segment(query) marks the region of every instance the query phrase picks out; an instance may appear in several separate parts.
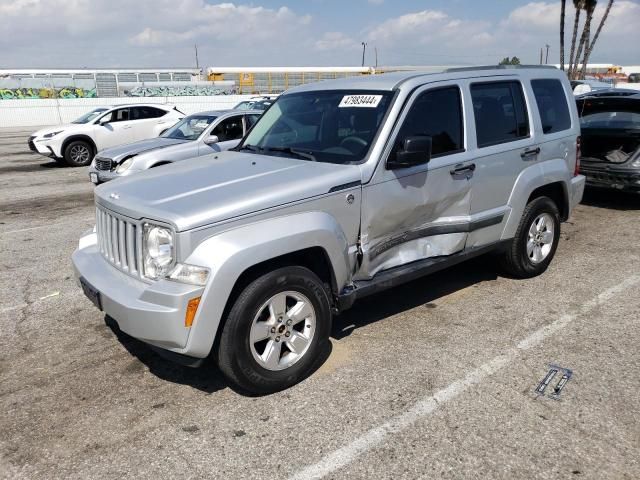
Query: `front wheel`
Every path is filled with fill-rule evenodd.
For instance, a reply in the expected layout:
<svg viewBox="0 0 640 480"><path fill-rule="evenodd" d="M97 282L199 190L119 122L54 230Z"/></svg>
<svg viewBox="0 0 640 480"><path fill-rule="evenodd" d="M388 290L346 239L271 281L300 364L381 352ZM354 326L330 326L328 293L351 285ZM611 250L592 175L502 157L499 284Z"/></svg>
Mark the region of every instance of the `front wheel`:
<svg viewBox="0 0 640 480"><path fill-rule="evenodd" d="M328 296L321 280L307 268L293 266L281 268L261 276L249 284L238 297L230 311L221 334L217 355L218 366L228 380L244 391L254 394L266 394L281 390L299 382L312 372L321 356L322 349L328 340L331 326L331 310Z"/></svg>
<svg viewBox="0 0 640 480"><path fill-rule="evenodd" d="M64 159L67 165L73 167L87 166L92 162L93 152L92 146L88 142L81 140L77 140L69 143L66 147L64 153Z"/></svg>
<svg viewBox="0 0 640 480"><path fill-rule="evenodd" d="M546 270L554 256L560 236L560 215L556 205L549 197L538 197L530 202L526 207L515 235L509 247L504 253L500 263L507 274L517 278L530 278L541 274Z"/></svg>

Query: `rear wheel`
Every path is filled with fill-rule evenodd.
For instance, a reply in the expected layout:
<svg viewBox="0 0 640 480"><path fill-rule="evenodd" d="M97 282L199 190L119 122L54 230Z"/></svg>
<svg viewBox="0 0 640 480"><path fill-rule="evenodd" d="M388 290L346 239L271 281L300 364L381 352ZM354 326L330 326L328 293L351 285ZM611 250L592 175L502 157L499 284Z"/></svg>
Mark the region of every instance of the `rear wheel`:
<svg viewBox="0 0 640 480"><path fill-rule="evenodd" d="M93 155L93 150L91 145L87 142L83 140L77 140L69 143L66 147L64 153L64 159L67 165L73 167L87 166L91 163Z"/></svg>
<svg viewBox="0 0 640 480"><path fill-rule="evenodd" d="M539 275L545 271L553 258L558 244L560 233L560 215L556 205L549 197L540 197L531 201L526 207L515 235L508 249L504 253L500 263L507 274L517 278L529 278Z"/></svg>
<svg viewBox="0 0 640 480"><path fill-rule="evenodd" d="M238 297L230 311L223 329L217 353L218 366L228 380L241 389L254 394L265 394L284 389L299 382L312 372L321 356L322 349L328 340L331 322L331 313L329 299L321 280L311 271L302 267L285 267L263 275L249 284Z"/></svg>

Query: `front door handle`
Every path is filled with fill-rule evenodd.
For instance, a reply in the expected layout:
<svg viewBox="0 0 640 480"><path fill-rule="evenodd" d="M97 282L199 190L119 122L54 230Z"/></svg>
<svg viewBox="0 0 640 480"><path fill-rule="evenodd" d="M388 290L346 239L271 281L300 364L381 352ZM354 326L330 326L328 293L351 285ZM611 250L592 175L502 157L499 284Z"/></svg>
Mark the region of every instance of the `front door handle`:
<svg viewBox="0 0 640 480"><path fill-rule="evenodd" d="M450 172L451 176L456 176L466 174L470 174L475 171L476 167L476 163L471 163L473 164L466 164L468 165L460 164L456 165Z"/></svg>
<svg viewBox="0 0 640 480"><path fill-rule="evenodd" d="M521 158L526 159L536 156L540 153L541 150L540 147L537 147L533 149L525 149L521 154Z"/></svg>

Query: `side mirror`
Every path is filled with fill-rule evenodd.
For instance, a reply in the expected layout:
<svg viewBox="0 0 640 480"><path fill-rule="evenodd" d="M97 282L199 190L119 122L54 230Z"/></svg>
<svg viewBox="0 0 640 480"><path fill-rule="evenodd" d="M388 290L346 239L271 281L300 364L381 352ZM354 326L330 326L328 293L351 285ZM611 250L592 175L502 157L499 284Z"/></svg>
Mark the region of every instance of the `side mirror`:
<svg viewBox="0 0 640 480"><path fill-rule="evenodd" d="M432 144L432 137L428 136L412 136L405 139L401 150L397 151L394 158L390 158L387 162L387 169L391 170L395 169L408 168L418 165L427 163L431 160Z"/></svg>
<svg viewBox="0 0 640 480"><path fill-rule="evenodd" d="M106 116L101 117L98 123L101 125L105 125L109 123L110 119L110 115L106 115Z"/></svg>
<svg viewBox="0 0 640 480"><path fill-rule="evenodd" d="M204 143L208 145L210 145L215 144L219 142L219 140L218 136L214 135L210 135L210 136L204 139Z"/></svg>

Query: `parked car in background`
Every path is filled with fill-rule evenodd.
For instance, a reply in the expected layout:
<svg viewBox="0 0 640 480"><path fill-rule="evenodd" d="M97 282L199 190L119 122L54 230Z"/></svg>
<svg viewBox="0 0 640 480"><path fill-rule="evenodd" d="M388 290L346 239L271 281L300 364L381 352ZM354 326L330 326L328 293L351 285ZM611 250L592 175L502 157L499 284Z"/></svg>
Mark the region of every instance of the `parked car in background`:
<svg viewBox="0 0 640 480"><path fill-rule="evenodd" d="M553 67L453 69L437 75L408 72L325 81L289 89L266 111L236 149L217 154L215 162L205 156L99 186L95 190L97 228L84 233L73 256L76 277L87 297L126 333L152 345L160 354L193 367L211 355L228 380L246 392L267 393L286 388L312 373L328 344L333 314L350 308L356 300L492 251L509 274L524 279L544 273L552 260L560 239L560 229L582 197L585 178L576 171L579 124L575 101L565 73Z"/></svg>
<svg viewBox="0 0 640 480"><path fill-rule="evenodd" d="M185 116L174 106L154 104L136 104L96 108L69 124L59 125L39 130L29 137L28 143L30 150L55 159L69 166L76 167L89 165L97 152L104 149L158 136Z"/></svg>
<svg viewBox="0 0 640 480"><path fill-rule="evenodd" d="M209 111L187 116L159 137L103 150L96 155L89 170L90 179L95 185L118 177L131 175L141 171L179 161L234 148L263 112L259 111L232 111Z"/></svg>
<svg viewBox="0 0 640 480"><path fill-rule="evenodd" d="M573 90L574 95L578 95L594 91L610 89L612 88L612 84L592 79L585 79L583 80L573 80L570 82Z"/></svg>
<svg viewBox="0 0 640 480"><path fill-rule="evenodd" d="M263 111L270 107L275 101L275 97L265 96L261 96L259 97L255 97L249 100L243 101L237 104L234 108L236 110L261 110Z"/></svg>
<svg viewBox="0 0 640 480"><path fill-rule="evenodd" d="M580 172L586 176L588 185L636 192L640 192L640 91L612 89L580 96L576 101L581 123L581 159Z"/></svg>

